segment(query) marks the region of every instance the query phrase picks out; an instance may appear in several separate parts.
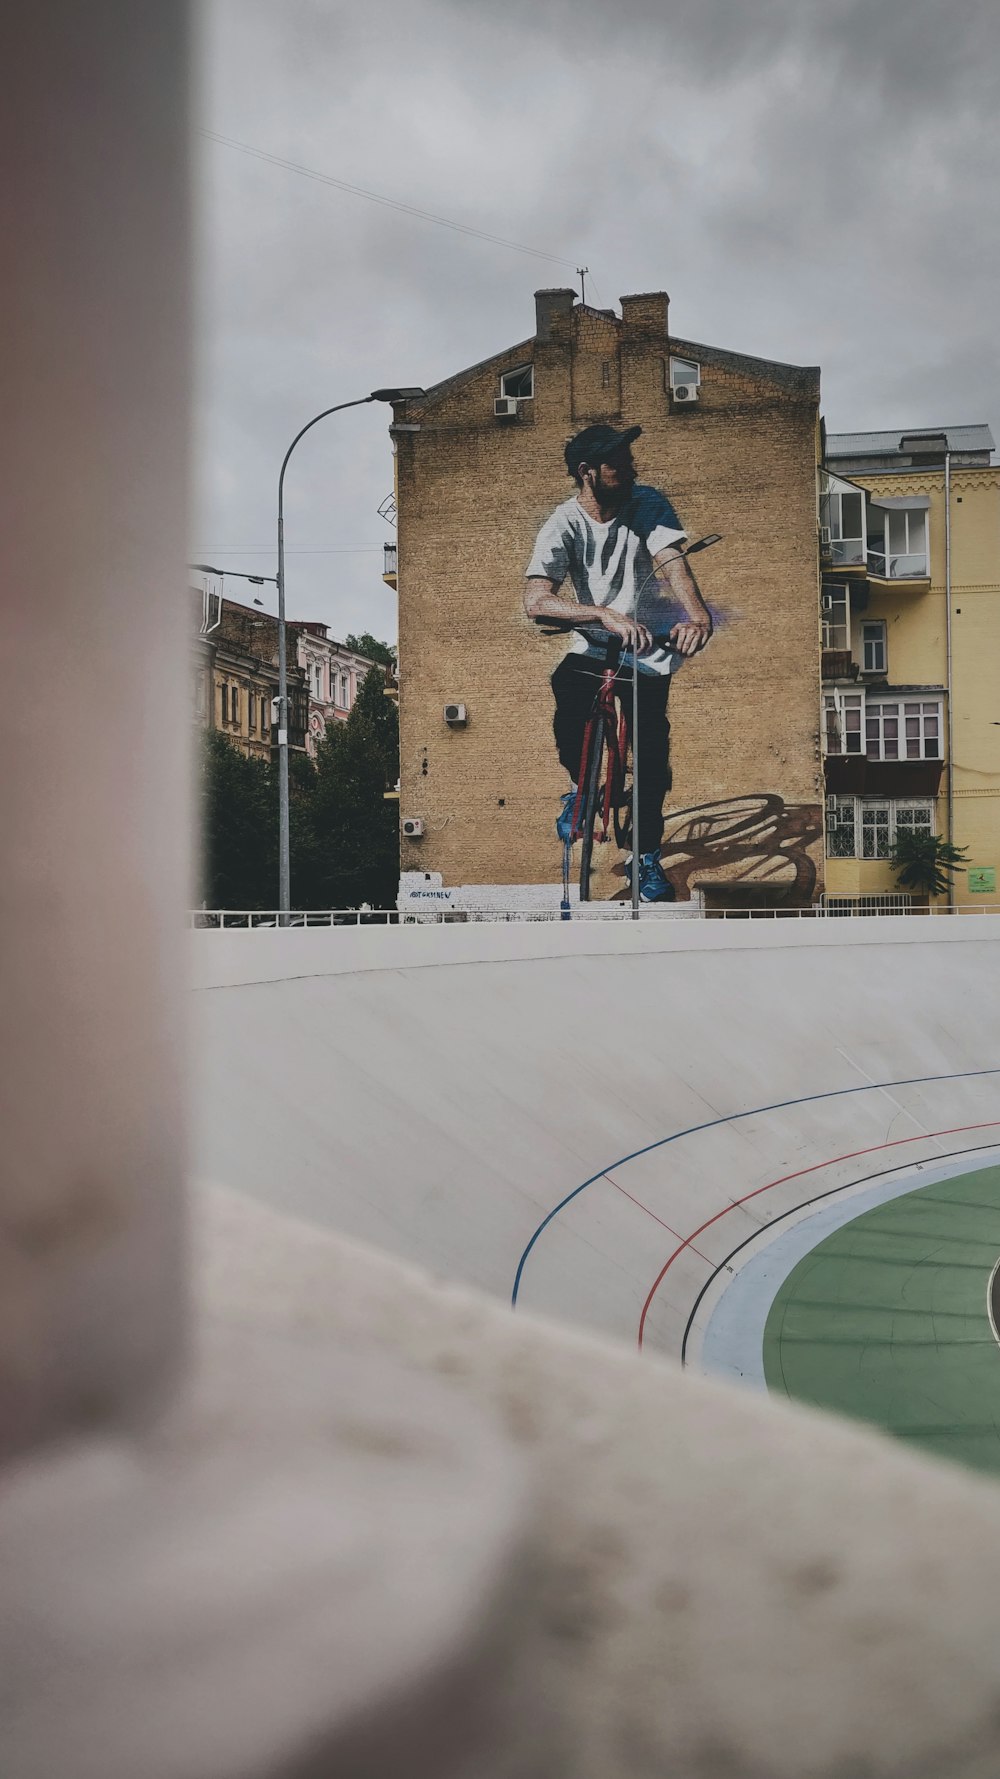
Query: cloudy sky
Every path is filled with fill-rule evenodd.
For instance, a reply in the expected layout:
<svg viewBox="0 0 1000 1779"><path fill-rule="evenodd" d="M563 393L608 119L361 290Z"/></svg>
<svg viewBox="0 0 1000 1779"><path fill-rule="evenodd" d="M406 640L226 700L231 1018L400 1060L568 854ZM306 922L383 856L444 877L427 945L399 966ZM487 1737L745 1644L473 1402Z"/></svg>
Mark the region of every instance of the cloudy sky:
<svg viewBox="0 0 1000 1779"><path fill-rule="evenodd" d="M534 288L575 282L574 267L590 266L589 298L609 307L624 292L667 288L677 333L725 348L823 368L823 406L830 430L989 421L1000 437L999 260L996 172L1000 147L1000 9L993 0L350 0L199 0L201 85L197 109L200 354L194 557L272 575L278 465L294 432L319 409L390 383L429 384L532 333ZM328 622L336 636L364 629L395 637L394 596L381 583L381 543L392 535L376 511L393 481L384 407L371 406L323 421L296 451L286 485L288 614ZM454 230L342 189L346 183L463 226ZM483 240L467 228L533 249L548 259ZM310 178L261 154L325 175Z"/></svg>

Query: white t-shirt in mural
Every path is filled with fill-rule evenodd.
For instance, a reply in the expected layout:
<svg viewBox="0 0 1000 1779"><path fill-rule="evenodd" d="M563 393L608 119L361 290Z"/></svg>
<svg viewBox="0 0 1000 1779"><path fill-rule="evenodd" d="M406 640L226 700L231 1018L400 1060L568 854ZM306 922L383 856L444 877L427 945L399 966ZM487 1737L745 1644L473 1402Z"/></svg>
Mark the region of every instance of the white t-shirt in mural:
<svg viewBox="0 0 1000 1779"><path fill-rule="evenodd" d="M619 513L605 523L592 519L575 496L560 505L540 528L526 573L527 578L545 578L558 587L568 578L581 605L609 606L646 624L655 634L664 634L686 615L669 604L656 580L652 559L660 551L687 538L669 498L651 486L637 485ZM663 676L674 672L684 659L675 649L663 648L639 657L639 671ZM571 645L571 652L601 657L604 651L578 634Z"/></svg>

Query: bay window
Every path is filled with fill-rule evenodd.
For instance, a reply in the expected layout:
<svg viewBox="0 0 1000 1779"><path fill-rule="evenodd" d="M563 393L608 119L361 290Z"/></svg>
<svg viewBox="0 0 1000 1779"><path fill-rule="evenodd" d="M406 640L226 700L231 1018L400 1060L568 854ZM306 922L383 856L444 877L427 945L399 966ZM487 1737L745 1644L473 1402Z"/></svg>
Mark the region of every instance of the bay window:
<svg viewBox="0 0 1000 1779"><path fill-rule="evenodd" d="M887 760L908 759L941 759L941 704L939 700L899 700L869 699L865 712L866 753L869 759Z"/></svg>
<svg viewBox="0 0 1000 1779"><path fill-rule="evenodd" d="M842 565L865 564L867 551L866 500L864 492L855 485L835 476L828 470L821 473L820 514L822 552L831 564Z"/></svg>
<svg viewBox="0 0 1000 1779"><path fill-rule="evenodd" d="M925 495L871 498L868 523L868 566L873 574L886 579L925 578L928 574L928 521L929 497Z"/></svg>
<svg viewBox="0 0 1000 1779"><path fill-rule="evenodd" d="M863 730L862 719L864 707L864 694L833 692L824 696L825 737L826 753L833 755L861 755L863 751Z"/></svg>

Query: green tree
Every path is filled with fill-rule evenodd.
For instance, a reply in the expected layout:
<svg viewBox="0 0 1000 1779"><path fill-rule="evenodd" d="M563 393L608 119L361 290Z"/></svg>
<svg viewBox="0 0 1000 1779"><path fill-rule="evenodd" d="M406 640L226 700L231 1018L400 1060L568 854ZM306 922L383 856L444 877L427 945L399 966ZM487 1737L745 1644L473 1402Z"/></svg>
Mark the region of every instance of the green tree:
<svg viewBox="0 0 1000 1779"><path fill-rule="evenodd" d="M307 909L324 906L319 885L320 851L316 820L315 801L318 775L316 767L308 754L289 750L289 844L291 891L294 908ZM277 771L272 774L274 781L274 823L278 822Z"/></svg>
<svg viewBox="0 0 1000 1779"><path fill-rule="evenodd" d="M267 761L246 755L224 735L214 730L204 733L200 767L200 790L202 813L202 848L201 867L202 899L211 908L253 909L274 908L277 897L277 847L276 780Z"/></svg>
<svg viewBox="0 0 1000 1779"><path fill-rule="evenodd" d="M934 834L921 831L899 830L890 857L890 864L896 873L899 888L930 896L940 896L949 893L954 873L967 859L967 849L957 848Z"/></svg>
<svg viewBox="0 0 1000 1779"><path fill-rule="evenodd" d="M352 633L347 636L345 646L354 652L362 655L372 661L388 666L394 665L396 656L392 647L366 632L358 635Z"/></svg>
<svg viewBox="0 0 1000 1779"><path fill-rule="evenodd" d="M398 777L398 717L394 701L386 698L384 671L375 665L367 675L346 724L329 723L319 748L312 806L315 840L317 907L394 906L398 889L398 803L385 798L385 790L394 786Z"/></svg>

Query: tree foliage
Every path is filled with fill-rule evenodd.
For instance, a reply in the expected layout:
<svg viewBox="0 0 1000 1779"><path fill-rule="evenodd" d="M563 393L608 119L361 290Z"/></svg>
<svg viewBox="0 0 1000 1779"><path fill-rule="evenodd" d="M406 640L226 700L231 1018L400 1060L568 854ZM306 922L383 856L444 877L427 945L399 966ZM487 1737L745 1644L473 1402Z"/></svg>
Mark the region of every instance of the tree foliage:
<svg viewBox="0 0 1000 1779"><path fill-rule="evenodd" d="M949 893L954 873L967 859L967 849L958 848L931 833L900 830L897 834L896 841L890 856L890 864L895 871L900 888L931 896L940 896Z"/></svg>
<svg viewBox="0 0 1000 1779"><path fill-rule="evenodd" d="M384 669L373 665L367 674L346 724L329 723L318 751L313 808L313 827L318 868L310 906L354 907L366 902L377 908L394 906L398 889L398 802L384 798L386 790L393 789L399 774L398 715L395 702L386 697Z"/></svg>
<svg viewBox="0 0 1000 1779"><path fill-rule="evenodd" d="M371 633L366 632L358 635L352 633L347 636L345 644L346 648L365 657L370 660L390 667L395 661L395 651L387 644L375 638Z"/></svg>
<svg viewBox="0 0 1000 1779"><path fill-rule="evenodd" d="M210 730L204 734L200 768L202 819L201 877L203 898L208 907L252 910L277 906L277 807L276 784L267 761L247 756L222 733Z"/></svg>
<svg viewBox="0 0 1000 1779"><path fill-rule="evenodd" d="M374 665L366 676L347 722L329 722L314 765L306 756L292 751L289 761L289 823L292 906L299 909L395 906L398 885L398 802L383 795L399 779L398 712L394 701L386 697L384 668ZM276 763L246 756L225 734L206 732L200 770L203 825L202 896L208 907L255 910L276 908L278 900L278 776Z"/></svg>

